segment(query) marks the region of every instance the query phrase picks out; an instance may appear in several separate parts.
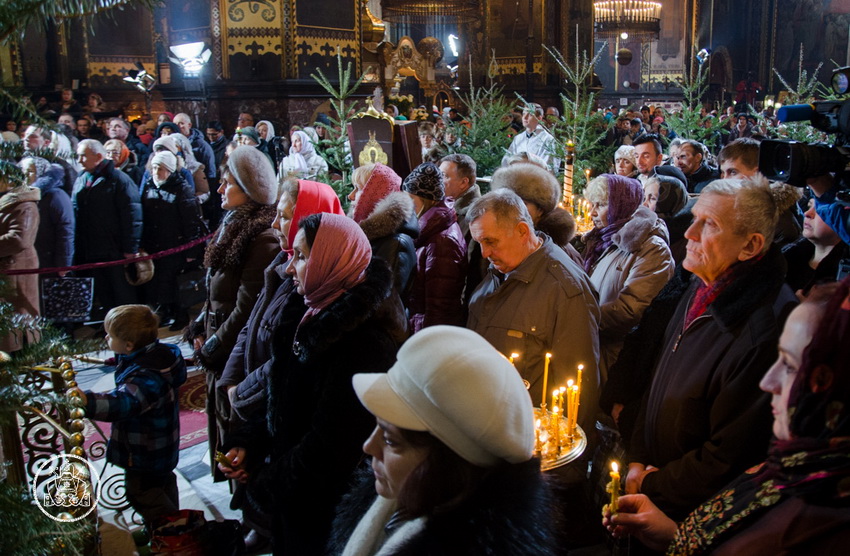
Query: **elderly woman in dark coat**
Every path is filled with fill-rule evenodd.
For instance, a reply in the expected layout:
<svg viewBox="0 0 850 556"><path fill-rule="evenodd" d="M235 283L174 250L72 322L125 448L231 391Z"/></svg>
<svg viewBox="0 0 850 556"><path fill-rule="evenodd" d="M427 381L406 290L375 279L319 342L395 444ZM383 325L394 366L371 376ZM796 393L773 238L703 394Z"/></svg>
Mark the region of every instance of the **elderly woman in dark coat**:
<svg viewBox="0 0 850 556"><path fill-rule="evenodd" d="M211 459L215 454L228 427L230 408L226 397L216 396L216 381L220 376L241 330L246 324L263 284L263 271L279 252L279 245L271 226L275 213L278 187L273 168L264 154L251 147L237 147L231 154L223 170L219 192L222 196L221 206L227 213L206 250L203 263L207 269L207 301L196 325L190 328L187 335L193 342L196 352L196 359L207 372L207 411L209 419Z"/></svg>
<svg viewBox="0 0 850 556"><path fill-rule="evenodd" d="M40 192L37 188L27 185L22 170L10 162L0 160L0 222L0 272L16 269L38 268L39 262L35 247L36 234L39 227L39 213L37 204L40 198ZM39 316L39 300L37 274L9 276L6 282L10 292L3 300L11 304L15 313L33 316ZM0 349L7 352L20 350L27 343L35 340L34 333L13 331L0 339Z"/></svg>
<svg viewBox="0 0 850 556"><path fill-rule="evenodd" d="M346 489L351 474L360 459L360 444L374 422L358 402L350 381L355 373L388 369L396 358L398 332L404 329L404 315L390 310L388 300L393 294L392 276L384 261L373 258L367 238L355 223L342 215L323 213L302 219L293 246L293 259L286 269L300 295L293 295L281 310L289 316L277 330L273 344L273 368L268 386L266 414L228 438L230 466L219 465L228 477L247 483L248 502L275 517L274 538L275 553L307 555L323 553L336 506Z"/></svg>
<svg viewBox="0 0 850 556"><path fill-rule="evenodd" d="M199 208L193 189L178 171L178 159L169 151L160 151L151 156L152 175L142 186L141 197L143 225L141 246L147 253L155 253L176 247L202 237L203 229ZM189 322L188 310L181 305L178 295L178 276L185 266L191 250L156 259L154 277L143 286L145 301L150 305L158 305L162 325L169 324L172 331L182 330Z"/></svg>
<svg viewBox="0 0 850 556"><path fill-rule="evenodd" d="M73 264L75 219L71 198L63 189L64 170L59 164L52 164L42 157L28 157L21 160L20 165L27 176L29 184L41 190L41 198L38 203L40 220L35 245L41 268L69 267Z"/></svg>
<svg viewBox="0 0 850 556"><path fill-rule="evenodd" d="M465 318L462 299L467 267L466 244L453 207L453 201L445 197L445 190L441 171L434 163L426 162L414 169L403 182L402 189L410 195L419 219L419 236L415 241L417 260L417 268L408 305L410 314L410 332L414 333L428 326L439 324L462 325Z"/></svg>

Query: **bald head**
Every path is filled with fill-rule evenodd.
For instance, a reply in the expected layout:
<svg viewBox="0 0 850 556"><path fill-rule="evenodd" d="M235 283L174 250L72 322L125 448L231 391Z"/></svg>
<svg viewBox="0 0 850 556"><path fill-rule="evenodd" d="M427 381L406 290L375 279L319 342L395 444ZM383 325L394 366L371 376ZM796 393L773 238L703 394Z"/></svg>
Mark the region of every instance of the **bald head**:
<svg viewBox="0 0 850 556"><path fill-rule="evenodd" d="M173 122L179 126L182 135L189 137L191 134L192 126L192 122L190 117L185 113L179 113L174 116Z"/></svg>

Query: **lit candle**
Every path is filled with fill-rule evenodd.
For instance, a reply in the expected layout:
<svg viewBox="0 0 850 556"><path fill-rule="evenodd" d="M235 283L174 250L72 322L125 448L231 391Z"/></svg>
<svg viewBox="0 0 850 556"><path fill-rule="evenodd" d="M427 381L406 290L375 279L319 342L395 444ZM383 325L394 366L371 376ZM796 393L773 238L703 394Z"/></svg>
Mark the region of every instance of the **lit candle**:
<svg viewBox="0 0 850 556"><path fill-rule="evenodd" d="M560 429L559 408L554 406L552 414L554 426L554 430L552 434L554 438L554 442L555 446L556 454L559 452L560 442Z"/></svg>
<svg viewBox="0 0 850 556"><path fill-rule="evenodd" d="M573 420L571 430L571 434L577 426L577 418L580 405L580 394L577 385L573 385L573 401L574 405Z"/></svg>
<svg viewBox="0 0 850 556"><path fill-rule="evenodd" d="M579 363L578 368L577 375L577 379L576 383L580 390L581 386L583 369L583 365Z"/></svg>
<svg viewBox="0 0 850 556"><path fill-rule="evenodd" d="M568 391L568 389L570 389L572 385L572 380L568 380L567 387L560 387L559 392L559 404L561 407L565 407L564 398L564 392ZM568 409L568 404L566 406Z"/></svg>
<svg viewBox="0 0 850 556"><path fill-rule="evenodd" d="M552 397L552 406L550 406L554 408L558 405L558 399L559 389L555 388L557 389L553 390Z"/></svg>
<svg viewBox="0 0 850 556"><path fill-rule="evenodd" d="M616 461L612 461L611 466L611 471L610 473L611 481L609 485L610 489L610 509L612 515L618 512L618 501L620 486L620 477L618 465Z"/></svg>
<svg viewBox="0 0 850 556"><path fill-rule="evenodd" d="M519 354L514 352L510 354L509 360L511 364L514 364L514 359L519 357Z"/></svg>
<svg viewBox="0 0 850 556"><path fill-rule="evenodd" d="M544 372L544 376L542 400L541 404L545 404L546 394L548 386L548 378L550 361L552 357L552 354L547 352L545 355Z"/></svg>

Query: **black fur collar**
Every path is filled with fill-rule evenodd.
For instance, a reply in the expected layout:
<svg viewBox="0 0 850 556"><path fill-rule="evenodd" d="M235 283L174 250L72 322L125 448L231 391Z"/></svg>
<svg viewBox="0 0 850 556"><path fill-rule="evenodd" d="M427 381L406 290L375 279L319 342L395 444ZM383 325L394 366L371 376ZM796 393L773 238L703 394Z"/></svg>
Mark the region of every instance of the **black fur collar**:
<svg viewBox="0 0 850 556"><path fill-rule="evenodd" d="M355 329L362 323L372 317L391 292L393 281L392 273L383 260L373 258L367 269L365 280L345 293L324 310L300 326L295 339L299 347L297 355L303 363L337 342L342 335Z"/></svg>

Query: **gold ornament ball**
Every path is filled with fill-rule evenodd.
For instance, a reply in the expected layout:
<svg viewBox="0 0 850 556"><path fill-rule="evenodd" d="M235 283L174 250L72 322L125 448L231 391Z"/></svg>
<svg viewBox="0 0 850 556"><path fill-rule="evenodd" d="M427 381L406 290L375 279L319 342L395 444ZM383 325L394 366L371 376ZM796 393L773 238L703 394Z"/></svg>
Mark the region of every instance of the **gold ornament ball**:
<svg viewBox="0 0 850 556"><path fill-rule="evenodd" d="M66 393L69 397L74 398L81 398L80 392L75 389L69 389Z"/></svg>
<svg viewBox="0 0 850 556"><path fill-rule="evenodd" d="M72 380L66 382L66 386L69 388L76 388L78 385L76 381Z"/></svg>
<svg viewBox="0 0 850 556"><path fill-rule="evenodd" d="M75 419L71 421L69 428L73 432L82 432L85 428L84 422L80 419Z"/></svg>
<svg viewBox="0 0 850 556"><path fill-rule="evenodd" d="M82 419L85 417L85 411L81 408L78 407L73 409L70 412L70 417L75 420Z"/></svg>
<svg viewBox="0 0 850 556"><path fill-rule="evenodd" d="M12 360L10 355L6 352L4 351L0 351L0 364L8 363Z"/></svg>
<svg viewBox="0 0 850 556"><path fill-rule="evenodd" d="M75 379L76 373L72 370L67 370L62 373L62 377L67 381L71 381Z"/></svg>
<svg viewBox="0 0 850 556"><path fill-rule="evenodd" d="M84 443L85 439L84 435L82 435L82 434L78 432L71 435L69 440L72 445L76 446L80 446Z"/></svg>
<svg viewBox="0 0 850 556"><path fill-rule="evenodd" d="M71 454L80 457L85 457L85 450L80 446L74 446L70 451Z"/></svg>
<svg viewBox="0 0 850 556"><path fill-rule="evenodd" d="M60 364L60 369L65 371L69 370L73 372L73 367L71 363L67 361L64 362Z"/></svg>
<svg viewBox="0 0 850 556"><path fill-rule="evenodd" d="M74 519L74 517L71 513L67 512L61 512L56 515L57 520L58 519L64 521L69 521Z"/></svg>

